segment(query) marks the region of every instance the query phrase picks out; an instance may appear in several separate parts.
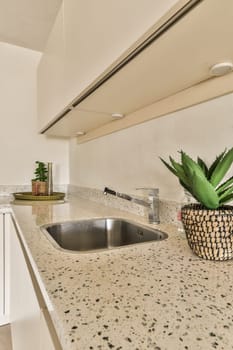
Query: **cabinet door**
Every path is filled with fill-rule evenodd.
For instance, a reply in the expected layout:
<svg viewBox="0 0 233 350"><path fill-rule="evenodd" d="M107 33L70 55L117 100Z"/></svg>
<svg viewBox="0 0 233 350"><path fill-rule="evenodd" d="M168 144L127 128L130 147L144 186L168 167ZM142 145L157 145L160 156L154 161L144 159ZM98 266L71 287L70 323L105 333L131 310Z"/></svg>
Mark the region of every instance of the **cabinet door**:
<svg viewBox="0 0 233 350"><path fill-rule="evenodd" d="M0 325L3 325L9 323L9 230L8 230L10 215L9 213L0 213Z"/></svg>
<svg viewBox="0 0 233 350"><path fill-rule="evenodd" d="M101 0L97 1L89 0L64 0L64 29L65 51L65 68L67 83L66 91L70 93L70 102L75 98L89 85L111 65L127 50L167 11L179 0L169 0L165 1L161 0L147 0L145 6L145 2L140 0L120 0L116 1L108 0ZM93 108L92 111L97 111Z"/></svg>
<svg viewBox="0 0 233 350"><path fill-rule="evenodd" d="M58 349L60 350L60 346L58 345L55 349L54 343L51 336L46 320L44 313L42 309L41 316L41 325L40 332L41 330L40 343L40 350L53 350Z"/></svg>
<svg viewBox="0 0 233 350"><path fill-rule="evenodd" d="M10 216L8 221L10 241L10 316L12 340L12 344L13 350L61 350L61 348L56 332L52 323L50 317L34 274L31 267L28 257L20 237L20 235L14 225L13 221Z"/></svg>
<svg viewBox="0 0 233 350"><path fill-rule="evenodd" d="M11 220L10 225L10 314L11 322L12 342L13 350L40 350L40 316L41 310L38 302L27 266L24 256L13 222Z"/></svg>
<svg viewBox="0 0 233 350"><path fill-rule="evenodd" d="M4 323L4 291L5 287L4 276L4 240L3 221L3 214L0 214L0 325Z"/></svg>
<svg viewBox="0 0 233 350"><path fill-rule="evenodd" d="M3 225L4 245L4 282L5 286L4 291L4 314L5 324L9 323L10 305L10 225L11 215L10 213L7 213L3 214Z"/></svg>

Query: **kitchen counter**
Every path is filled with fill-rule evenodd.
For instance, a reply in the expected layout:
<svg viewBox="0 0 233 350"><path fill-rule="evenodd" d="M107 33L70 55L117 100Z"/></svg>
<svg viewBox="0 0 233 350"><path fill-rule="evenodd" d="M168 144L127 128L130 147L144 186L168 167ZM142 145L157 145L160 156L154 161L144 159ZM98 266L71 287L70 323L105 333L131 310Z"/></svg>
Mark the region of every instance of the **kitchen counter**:
<svg viewBox="0 0 233 350"><path fill-rule="evenodd" d="M33 265L42 282L49 310L59 338L64 350L89 350L93 349L134 350L175 350L186 349L197 350L220 349L224 350L233 349L233 282L233 261L215 262L202 260L193 254L187 244L184 234L178 232L174 225L153 225L169 234L168 239L158 242L152 242L96 253L72 253L60 251L54 247L40 230L40 226L44 224L75 219L82 219L107 216L127 218L145 224L145 218L118 210L90 201L71 197L68 202L61 204L35 203L24 205L12 204L13 212L30 254Z"/></svg>

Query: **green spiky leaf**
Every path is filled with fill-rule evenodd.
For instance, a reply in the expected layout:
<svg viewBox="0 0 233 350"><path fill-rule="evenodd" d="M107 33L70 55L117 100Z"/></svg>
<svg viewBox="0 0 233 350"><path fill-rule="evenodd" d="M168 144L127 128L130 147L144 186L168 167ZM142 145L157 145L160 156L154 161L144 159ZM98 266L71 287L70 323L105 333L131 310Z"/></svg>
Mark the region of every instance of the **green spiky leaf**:
<svg viewBox="0 0 233 350"><path fill-rule="evenodd" d="M203 172L207 178L208 176L208 168L205 162L199 157L198 156L197 161L198 165L202 168Z"/></svg>
<svg viewBox="0 0 233 350"><path fill-rule="evenodd" d="M215 161L213 162L209 168L208 175L208 179L210 179L216 167L219 163L225 154L226 152L226 148L220 155L216 157Z"/></svg>
<svg viewBox="0 0 233 350"><path fill-rule="evenodd" d="M188 177L187 177L185 173L182 165L178 163L171 157L169 157L170 161L171 162L173 167L176 171L178 178L188 187L190 187L190 181Z"/></svg>
<svg viewBox="0 0 233 350"><path fill-rule="evenodd" d="M220 202L221 200L221 199L232 193L233 193L233 186L231 186L225 189L225 190L218 194L219 198Z"/></svg>
<svg viewBox="0 0 233 350"><path fill-rule="evenodd" d="M160 157L160 159L164 164L173 174L177 176L177 173L175 169L168 163L163 159Z"/></svg>
<svg viewBox="0 0 233 350"><path fill-rule="evenodd" d="M199 164L195 162L192 158L188 156L185 152L181 151L181 157L183 168L185 173L188 178L192 178L195 171L199 176L204 177L205 177L205 175L202 169L199 165Z"/></svg>
<svg viewBox="0 0 233 350"><path fill-rule="evenodd" d="M200 203L204 204L205 207L209 209L214 209L218 208L219 204L219 198L214 188L208 180L204 177L194 171L193 176L193 193Z"/></svg>
<svg viewBox="0 0 233 350"><path fill-rule="evenodd" d="M215 187L221 182L224 176L225 176L233 162L233 148L231 148L222 158L218 163L213 172L210 179L211 184Z"/></svg>
<svg viewBox="0 0 233 350"><path fill-rule="evenodd" d="M231 202L233 199L233 194L229 194L231 195L228 195L222 198L220 202L220 206L221 205Z"/></svg>
<svg viewBox="0 0 233 350"><path fill-rule="evenodd" d="M189 186L186 186L181 180L179 181L182 187L184 187L184 188L192 197L198 201L198 200L195 196L192 189L192 186L188 187Z"/></svg>
<svg viewBox="0 0 233 350"><path fill-rule="evenodd" d="M171 165L161 158L160 158L161 160L168 169L181 180L187 185L185 186L189 186L189 182L182 168L178 167L178 163L177 163L176 169L171 166ZM173 159L173 164L175 164L174 160Z"/></svg>
<svg viewBox="0 0 233 350"><path fill-rule="evenodd" d="M216 190L216 191L219 195L227 188L232 184L233 184L233 176L227 180L219 186Z"/></svg>

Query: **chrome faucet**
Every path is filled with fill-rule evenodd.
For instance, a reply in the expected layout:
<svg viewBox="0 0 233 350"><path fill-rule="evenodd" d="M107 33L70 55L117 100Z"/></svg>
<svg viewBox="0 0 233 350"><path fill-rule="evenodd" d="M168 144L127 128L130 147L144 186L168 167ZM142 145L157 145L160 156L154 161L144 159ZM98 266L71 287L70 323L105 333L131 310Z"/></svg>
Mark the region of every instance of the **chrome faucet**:
<svg viewBox="0 0 233 350"><path fill-rule="evenodd" d="M133 202L137 203L149 208L148 213L148 219L149 223L156 224L160 223L159 214L159 189L157 188L137 188L137 190L141 190L148 191L148 196L147 200L143 200L135 198L132 199Z"/></svg>
<svg viewBox="0 0 233 350"><path fill-rule="evenodd" d="M159 189L155 188L137 188L137 190L144 190L148 191L148 196L147 200L142 199L135 197L130 196L126 194L117 192L107 187L106 186L103 192L105 195L110 194L126 200L132 201L132 202L143 206L148 208L148 219L149 223L153 224L157 223L156 224L160 223L159 214Z"/></svg>

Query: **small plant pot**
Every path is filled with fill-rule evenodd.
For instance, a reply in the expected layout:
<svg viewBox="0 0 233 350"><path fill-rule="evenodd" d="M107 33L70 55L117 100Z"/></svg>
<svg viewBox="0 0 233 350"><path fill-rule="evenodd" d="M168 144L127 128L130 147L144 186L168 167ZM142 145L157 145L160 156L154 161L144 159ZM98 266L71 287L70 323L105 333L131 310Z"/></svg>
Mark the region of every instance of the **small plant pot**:
<svg viewBox="0 0 233 350"><path fill-rule="evenodd" d="M47 195L47 182L41 181L32 181L32 195L38 196L41 195Z"/></svg>
<svg viewBox="0 0 233 350"><path fill-rule="evenodd" d="M223 206L215 210L206 209L199 204L190 204L182 207L181 211L182 221L189 246L195 254L204 259L211 260L227 260L233 258L233 206Z"/></svg>

